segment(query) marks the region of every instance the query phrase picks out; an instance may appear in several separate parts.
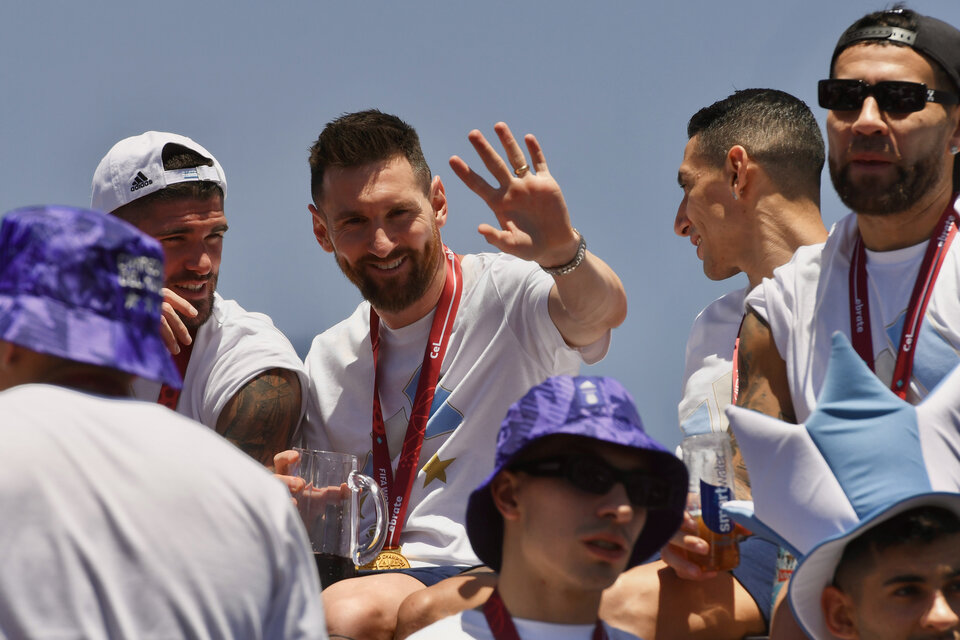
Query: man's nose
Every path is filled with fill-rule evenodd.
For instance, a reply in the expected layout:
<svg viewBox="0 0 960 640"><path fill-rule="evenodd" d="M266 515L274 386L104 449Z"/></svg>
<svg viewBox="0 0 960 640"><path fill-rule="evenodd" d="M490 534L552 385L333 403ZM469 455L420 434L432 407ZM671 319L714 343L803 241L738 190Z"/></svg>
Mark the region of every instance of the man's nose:
<svg viewBox="0 0 960 640"><path fill-rule="evenodd" d="M391 238L383 226L378 226L374 228L369 244L369 252L381 258L383 258L390 254L397 245Z"/></svg>
<svg viewBox="0 0 960 640"><path fill-rule="evenodd" d="M687 198L685 195L678 208L674 223L674 231L679 236L689 236L691 227L690 221L687 219L685 211L686 207Z"/></svg>
<svg viewBox="0 0 960 640"><path fill-rule="evenodd" d="M605 495L599 509L599 516L611 518L617 523L624 524L631 522L638 512L646 513L644 510L634 506L631 502L623 482L617 481Z"/></svg>
<svg viewBox="0 0 960 640"><path fill-rule="evenodd" d="M960 619L957 612L946 598L941 590L937 590L930 608L926 613L922 621L924 628L940 631L944 631L952 629L957 629L960 624Z"/></svg>
<svg viewBox="0 0 960 640"><path fill-rule="evenodd" d="M887 124L883 118L883 114L876 100L873 96L868 96L864 99L852 128L853 132L862 135L886 134L887 130Z"/></svg>
<svg viewBox="0 0 960 640"><path fill-rule="evenodd" d="M212 260L208 247L201 241L196 247L189 260L186 265L187 269L201 275L205 275L211 272L212 268Z"/></svg>

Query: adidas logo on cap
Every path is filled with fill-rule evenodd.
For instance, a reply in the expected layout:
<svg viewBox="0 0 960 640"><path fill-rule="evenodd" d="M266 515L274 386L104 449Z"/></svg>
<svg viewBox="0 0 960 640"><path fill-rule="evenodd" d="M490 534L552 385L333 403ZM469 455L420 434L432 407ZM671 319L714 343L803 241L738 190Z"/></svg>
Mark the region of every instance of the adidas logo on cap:
<svg viewBox="0 0 960 640"><path fill-rule="evenodd" d="M153 184L153 181L147 178L142 172L138 171L138 172L131 184L130 191L133 192L150 185Z"/></svg>

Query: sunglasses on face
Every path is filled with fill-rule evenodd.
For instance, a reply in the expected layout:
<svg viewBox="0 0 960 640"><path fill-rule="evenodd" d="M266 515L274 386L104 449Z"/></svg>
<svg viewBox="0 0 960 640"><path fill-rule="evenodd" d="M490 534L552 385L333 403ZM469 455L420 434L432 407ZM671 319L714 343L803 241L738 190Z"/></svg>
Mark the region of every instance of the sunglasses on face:
<svg viewBox="0 0 960 640"><path fill-rule="evenodd" d="M521 471L530 475L540 477L560 477L579 490L598 495L604 495L618 482L624 485L631 504L648 509L663 509L672 508L682 505L684 499L673 482L669 479L646 470L626 471L615 468L599 457L588 455L565 455L521 462L508 466L512 470Z"/></svg>
<svg viewBox="0 0 960 640"><path fill-rule="evenodd" d="M927 88L925 84L905 81L883 81L872 85L858 79L827 79L818 82L818 96L820 107L832 110L859 110L867 97L871 95L875 98L880 109L892 113L906 113L919 111L925 108L927 102L934 102L942 104L957 104L960 99L954 94Z"/></svg>

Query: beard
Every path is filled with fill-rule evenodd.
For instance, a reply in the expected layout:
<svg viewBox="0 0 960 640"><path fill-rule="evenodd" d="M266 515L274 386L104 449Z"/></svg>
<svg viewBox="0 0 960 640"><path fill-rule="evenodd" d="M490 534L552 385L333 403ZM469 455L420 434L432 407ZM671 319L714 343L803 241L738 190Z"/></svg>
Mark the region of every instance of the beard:
<svg viewBox="0 0 960 640"><path fill-rule="evenodd" d="M342 272L359 290L364 298L377 310L388 312L398 312L407 308L420 299L426 292L434 278L439 264L442 259L441 241L438 228L434 227L433 236L422 251L407 249L396 249L384 258L364 258L353 266L340 254L335 255L337 262ZM376 263L390 262L404 257L410 264L410 274L405 279L395 278L376 280L367 275L367 266Z"/></svg>
<svg viewBox="0 0 960 640"><path fill-rule="evenodd" d="M840 165L831 157L829 161L830 176L835 189L842 202L853 211L857 213L873 215L886 215L904 212L921 200L940 179L942 172L942 162L935 153L930 152L911 165L894 165L896 172L894 178L872 175L852 179L850 163ZM855 138L851 146L851 151L880 151L886 149L886 142L867 138Z"/></svg>
<svg viewBox="0 0 960 640"><path fill-rule="evenodd" d="M214 300L214 296L218 280L218 274L212 274L207 277L208 285L208 293L201 301L188 300L198 312L197 317L190 317L177 312L184 324L192 335L211 317ZM178 278L194 280L203 279L191 274L184 274ZM177 282L177 277L168 279L173 282Z"/></svg>

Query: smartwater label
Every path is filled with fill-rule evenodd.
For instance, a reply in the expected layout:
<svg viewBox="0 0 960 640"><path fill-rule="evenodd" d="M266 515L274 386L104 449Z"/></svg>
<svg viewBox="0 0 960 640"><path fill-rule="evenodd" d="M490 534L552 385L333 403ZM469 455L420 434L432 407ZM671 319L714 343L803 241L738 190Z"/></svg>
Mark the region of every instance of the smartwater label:
<svg viewBox="0 0 960 640"><path fill-rule="evenodd" d="M720 509L720 505L732 499L731 489L713 485L700 480L700 493L702 516L705 524L712 532L723 534L732 532L733 524L729 517Z"/></svg>

